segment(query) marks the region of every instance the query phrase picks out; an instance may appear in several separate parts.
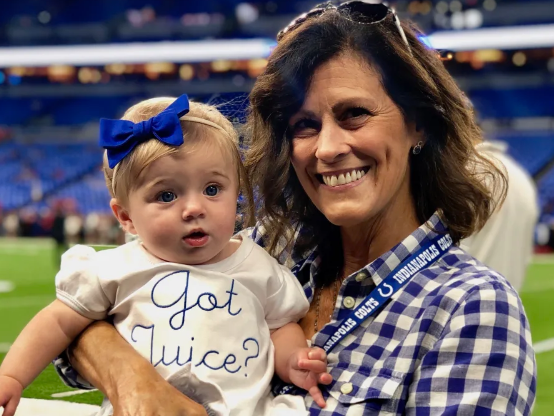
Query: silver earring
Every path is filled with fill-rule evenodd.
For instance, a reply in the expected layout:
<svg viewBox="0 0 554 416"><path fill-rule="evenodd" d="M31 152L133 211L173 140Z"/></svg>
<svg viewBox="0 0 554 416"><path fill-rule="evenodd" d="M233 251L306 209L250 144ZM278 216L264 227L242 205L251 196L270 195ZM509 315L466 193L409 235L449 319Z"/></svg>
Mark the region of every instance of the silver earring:
<svg viewBox="0 0 554 416"><path fill-rule="evenodd" d="M412 152L414 155L418 155L421 151L424 143L421 141L419 141L413 149Z"/></svg>

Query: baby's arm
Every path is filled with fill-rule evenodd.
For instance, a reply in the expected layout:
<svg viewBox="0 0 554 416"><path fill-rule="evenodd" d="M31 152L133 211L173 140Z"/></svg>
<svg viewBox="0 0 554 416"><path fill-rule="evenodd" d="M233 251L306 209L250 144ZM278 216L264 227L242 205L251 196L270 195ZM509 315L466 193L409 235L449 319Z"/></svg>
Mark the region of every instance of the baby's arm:
<svg viewBox="0 0 554 416"><path fill-rule="evenodd" d="M3 416L13 416L22 392L57 355L70 345L73 339L87 327L93 321L82 316L57 299L36 315L26 326L11 347L0 368L0 406L4 407Z"/></svg>
<svg viewBox="0 0 554 416"><path fill-rule="evenodd" d="M321 407L325 407L325 402L317 384L330 384L332 381L332 377L327 371L327 361L325 352L320 348L309 348L302 330L298 324L294 323L290 323L272 332L271 338L275 348L275 370L278 376L286 383L292 383L308 391L316 403Z"/></svg>

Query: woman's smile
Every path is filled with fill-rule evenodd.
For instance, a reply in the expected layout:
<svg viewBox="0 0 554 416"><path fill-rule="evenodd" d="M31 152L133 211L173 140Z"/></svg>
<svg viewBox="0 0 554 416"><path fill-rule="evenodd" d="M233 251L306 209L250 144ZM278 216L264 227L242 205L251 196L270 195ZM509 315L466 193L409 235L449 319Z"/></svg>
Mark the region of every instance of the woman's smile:
<svg viewBox="0 0 554 416"><path fill-rule="evenodd" d="M370 167L361 167L363 168L346 169L339 171L321 173L315 175L318 181L326 187L334 189L346 189L348 184L349 187L356 186L361 183L362 179L370 169Z"/></svg>

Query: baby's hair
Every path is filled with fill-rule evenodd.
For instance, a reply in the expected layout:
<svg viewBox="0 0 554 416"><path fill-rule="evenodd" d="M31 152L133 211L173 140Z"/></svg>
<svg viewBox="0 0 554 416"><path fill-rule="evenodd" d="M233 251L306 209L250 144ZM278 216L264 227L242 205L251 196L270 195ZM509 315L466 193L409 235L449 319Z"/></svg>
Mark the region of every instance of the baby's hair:
<svg viewBox="0 0 554 416"><path fill-rule="evenodd" d="M144 169L159 158L182 151L192 151L200 145L217 146L228 156L232 159L236 167L239 190L244 200L243 209L245 216L244 225L251 225L254 220L254 212L252 188L241 159L238 134L231 122L224 117L215 107L197 102L189 102L189 111L180 121L184 139L184 143L180 146L169 146L154 138L140 144L112 170L108 165L107 152L104 152L103 165L103 170L107 186L111 196L116 198L124 204L128 202L129 193L140 186L140 176ZM152 118L166 109L177 98L165 97L159 97L143 101L129 108L121 118L136 123Z"/></svg>

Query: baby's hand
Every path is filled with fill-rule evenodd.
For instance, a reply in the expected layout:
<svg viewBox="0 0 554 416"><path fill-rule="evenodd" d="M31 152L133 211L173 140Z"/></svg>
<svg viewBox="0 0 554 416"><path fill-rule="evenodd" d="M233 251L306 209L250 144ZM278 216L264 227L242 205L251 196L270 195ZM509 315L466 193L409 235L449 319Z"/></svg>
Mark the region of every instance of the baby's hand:
<svg viewBox="0 0 554 416"><path fill-rule="evenodd" d="M5 376L0 376L0 407L4 408L2 416L14 416L16 409L21 397L23 386L15 379L11 377Z"/></svg>
<svg viewBox="0 0 554 416"><path fill-rule="evenodd" d="M326 405L318 385L319 384L329 385L332 381L332 377L327 371L327 358L325 352L320 348L309 348L301 348L291 355L289 362L289 376L292 383L301 388L307 390L317 404L322 408Z"/></svg>

